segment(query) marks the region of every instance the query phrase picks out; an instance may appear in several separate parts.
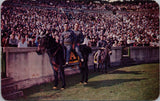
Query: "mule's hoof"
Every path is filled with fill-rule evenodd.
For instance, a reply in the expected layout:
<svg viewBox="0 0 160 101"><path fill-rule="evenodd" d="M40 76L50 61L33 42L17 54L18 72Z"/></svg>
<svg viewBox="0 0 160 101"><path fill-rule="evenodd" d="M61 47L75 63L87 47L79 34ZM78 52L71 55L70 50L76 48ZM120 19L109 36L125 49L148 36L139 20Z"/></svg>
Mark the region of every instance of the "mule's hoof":
<svg viewBox="0 0 160 101"><path fill-rule="evenodd" d="M78 83L80 84L84 83L82 82Z"/></svg>
<svg viewBox="0 0 160 101"><path fill-rule="evenodd" d="M87 82L82 83L85 85L89 83Z"/></svg>
<svg viewBox="0 0 160 101"><path fill-rule="evenodd" d="M59 90L64 90L66 88L62 88Z"/></svg>
<svg viewBox="0 0 160 101"><path fill-rule="evenodd" d="M55 86L52 88L55 90L58 88Z"/></svg>

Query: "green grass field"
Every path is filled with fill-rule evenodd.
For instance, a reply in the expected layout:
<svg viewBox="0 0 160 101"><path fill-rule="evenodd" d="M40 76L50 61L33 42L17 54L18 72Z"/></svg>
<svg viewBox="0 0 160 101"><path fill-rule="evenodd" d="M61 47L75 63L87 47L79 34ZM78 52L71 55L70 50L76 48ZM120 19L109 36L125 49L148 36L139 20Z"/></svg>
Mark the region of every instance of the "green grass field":
<svg viewBox="0 0 160 101"><path fill-rule="evenodd" d="M42 100L155 100L159 95L159 65L158 63L156 64L145 64L126 67L118 68L114 68L108 71L110 72L106 74L98 73L89 73L89 82L87 85L79 84L80 78L80 74L69 76L66 77L67 83L67 87L64 91L58 90L52 90L54 83L48 83L37 86L32 87L24 90L24 96L18 100L35 100L33 101Z"/></svg>

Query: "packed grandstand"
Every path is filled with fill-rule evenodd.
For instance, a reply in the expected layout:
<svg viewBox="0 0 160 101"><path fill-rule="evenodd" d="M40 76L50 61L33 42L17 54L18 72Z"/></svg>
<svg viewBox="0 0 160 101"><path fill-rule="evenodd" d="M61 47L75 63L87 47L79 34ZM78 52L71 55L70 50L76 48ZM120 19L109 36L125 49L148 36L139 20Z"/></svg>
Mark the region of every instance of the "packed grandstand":
<svg viewBox="0 0 160 101"><path fill-rule="evenodd" d="M70 28L73 29L73 27L76 22L80 22L80 29L85 36L91 43L92 46L96 46L96 44L99 39L99 35L103 33L106 37L106 40L113 42L113 47L126 46L159 46L159 6L156 2L151 0L149 1L142 1L137 0L133 1L113 2L112 3L105 1L99 0L95 1L89 0L85 1L81 0L23 0L8 0L3 2L1 9L1 47L17 47L18 42L20 42L25 36L25 41L27 41L27 47L36 47L38 43L39 35L43 33L44 34L54 34L58 43L60 35L63 31L63 26L65 22L69 22Z"/></svg>

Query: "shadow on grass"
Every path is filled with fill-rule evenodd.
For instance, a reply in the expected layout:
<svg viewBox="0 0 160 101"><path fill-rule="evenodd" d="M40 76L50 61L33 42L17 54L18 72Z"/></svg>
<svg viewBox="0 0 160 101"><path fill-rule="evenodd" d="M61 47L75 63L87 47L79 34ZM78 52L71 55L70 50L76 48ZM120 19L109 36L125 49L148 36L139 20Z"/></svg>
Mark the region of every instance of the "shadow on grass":
<svg viewBox="0 0 160 101"><path fill-rule="evenodd" d="M117 85L123 83L127 82L138 81L145 80L148 78L144 78L140 79L120 79L108 80L94 81L89 82L86 86L85 84L85 87L91 87L95 89L102 87L105 87Z"/></svg>
<svg viewBox="0 0 160 101"><path fill-rule="evenodd" d="M25 96L29 96L35 93L41 92L54 91L56 92L54 93L60 92L60 89L62 85L61 81L59 78L59 83L58 87L59 89L58 90L54 90L52 89L54 85L55 82L54 81L49 83L45 83L38 85L36 85L26 89L23 89L24 95ZM80 78L81 78L80 74L76 74L72 75L69 75L65 77L66 79L66 85L67 83L66 89L79 83L80 82Z"/></svg>
<svg viewBox="0 0 160 101"><path fill-rule="evenodd" d="M96 81L91 81L86 85L84 86L89 87L91 87L96 89L97 88L103 87L116 85L126 82L137 81L144 80L147 78L143 78L141 79L118 79L112 80ZM41 84L42 85L36 85L29 88L23 90L24 92L24 96L26 96L26 97L35 93L42 92L44 92L53 91L53 95L58 93L62 91L58 90L53 90L52 88L54 85L54 80L53 82ZM79 83L81 79L81 75L78 73L79 74L69 75L65 77L66 79L66 85L67 83L66 89L70 88L70 87L74 86ZM122 68L124 67L113 67L115 68L110 68L107 74L133 74L137 75L142 74L142 72L136 71L127 71L117 70L115 69ZM90 72L89 74L89 78L87 79L90 79L103 74L104 73L98 72ZM58 88L61 88L62 84L61 86L61 80L59 80L59 84Z"/></svg>
<svg viewBox="0 0 160 101"><path fill-rule="evenodd" d="M128 71L116 70L117 71L112 71L107 74L142 74L142 72L136 71Z"/></svg>
<svg viewBox="0 0 160 101"><path fill-rule="evenodd" d="M94 82L90 81L86 86L87 86L95 88L98 88L106 86L110 86L118 84L125 82L136 81L145 80L143 79L114 79L116 80L112 80L96 81L92 81ZM24 95L28 96L38 92L42 92L53 91L52 87L53 87L55 82L53 81L54 82L46 83L39 85L33 86L29 88L22 90L24 91ZM75 86L75 85L80 83L81 77L82 76L78 73L79 74L69 75L65 77L66 79L66 89L70 87ZM114 71L110 70L108 74L137 74L135 75L141 74L141 73L137 71L135 72L131 71L127 72L128 71L122 71L118 70ZM100 75L102 75L102 73L98 72L90 72L89 74L89 78L87 79L90 79ZM59 83L58 88L61 88L62 84L61 86L61 80L59 80ZM59 90L54 91L56 92Z"/></svg>

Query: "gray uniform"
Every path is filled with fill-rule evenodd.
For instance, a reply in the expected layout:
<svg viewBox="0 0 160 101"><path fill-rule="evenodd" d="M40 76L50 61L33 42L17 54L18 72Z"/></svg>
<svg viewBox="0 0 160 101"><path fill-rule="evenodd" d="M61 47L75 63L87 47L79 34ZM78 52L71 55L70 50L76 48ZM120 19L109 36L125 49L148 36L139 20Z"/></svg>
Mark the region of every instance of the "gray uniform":
<svg viewBox="0 0 160 101"><path fill-rule="evenodd" d="M74 32L71 30L70 30L63 32L61 35L60 39L60 43L65 45L66 44L73 44L75 35L74 36Z"/></svg>
<svg viewBox="0 0 160 101"><path fill-rule="evenodd" d="M78 43L79 44L83 43L84 39L84 37L81 31L74 31L75 37L74 44L75 42L75 50L78 55L80 58L81 59L83 59L83 57L80 51L79 47Z"/></svg>
<svg viewBox="0 0 160 101"><path fill-rule="evenodd" d="M74 31L75 37L75 43L83 43L84 39L83 33L80 31Z"/></svg>
<svg viewBox="0 0 160 101"><path fill-rule="evenodd" d="M69 62L70 54L72 47L72 45L74 41L74 36L75 38L74 32L71 30L70 30L63 32L61 35L60 40L60 44L64 45L66 48L66 62Z"/></svg>

